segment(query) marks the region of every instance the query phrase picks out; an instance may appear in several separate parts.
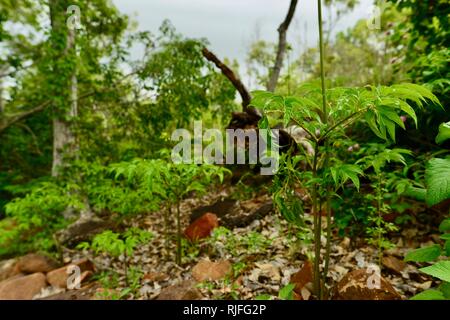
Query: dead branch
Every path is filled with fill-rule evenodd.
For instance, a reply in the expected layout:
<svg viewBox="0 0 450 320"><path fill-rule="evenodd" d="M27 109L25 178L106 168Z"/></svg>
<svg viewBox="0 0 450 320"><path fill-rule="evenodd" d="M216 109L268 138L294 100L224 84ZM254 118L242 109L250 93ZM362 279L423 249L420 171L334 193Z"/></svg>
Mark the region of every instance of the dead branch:
<svg viewBox="0 0 450 320"><path fill-rule="evenodd" d="M258 121L261 117L259 111L253 107L249 106L252 98L251 95L245 86L236 74L224 63L213 53L206 48L203 48L202 53L205 58L209 61L215 64L217 68L219 68L224 76L229 80L239 93L241 97L243 109L246 114L251 118L252 122Z"/></svg>
<svg viewBox="0 0 450 320"><path fill-rule="evenodd" d="M284 21L280 25L278 29L279 37L278 47L277 52L275 63L272 69L269 80L267 86L267 90L272 92L275 90L281 71L283 64L285 54L287 45L287 31L293 18L296 8L298 0L291 0L290 6L286 17Z"/></svg>

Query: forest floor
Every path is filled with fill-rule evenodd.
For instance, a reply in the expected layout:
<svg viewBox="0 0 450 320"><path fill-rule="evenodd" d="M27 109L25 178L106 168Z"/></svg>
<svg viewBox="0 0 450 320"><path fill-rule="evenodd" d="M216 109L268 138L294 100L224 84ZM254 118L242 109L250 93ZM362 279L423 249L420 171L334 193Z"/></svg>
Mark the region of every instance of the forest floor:
<svg viewBox="0 0 450 320"><path fill-rule="evenodd" d="M67 250L63 253L65 264L86 257L95 263L97 275L91 278L91 284L85 287L90 298L160 299L249 299L262 298L279 299L280 290L291 282L300 282L301 286L293 298L307 300L311 298L312 286L312 271L308 262L313 249L307 227L298 236L305 238L301 242L286 221L279 215L272 211L263 218L255 220L245 227L235 228L229 233L225 230L211 238L204 239L193 244L183 240L185 253L181 267L174 263L176 249L174 241L166 242L163 214L158 212L147 215L138 216L127 222L128 226L138 227L150 231L154 236L151 242L138 247L132 257L121 256L117 259L106 255L95 255L91 252ZM403 227L401 232L392 234L389 239L396 245L394 249L385 251L381 265L381 276L393 286L402 299L407 299L421 291L437 285L434 279L418 271L418 265L403 262L406 252L424 245L433 244L438 238L437 231L433 231L426 224L414 223L414 227ZM377 250L363 241L353 241L348 237L340 237L333 235L329 272L327 282L327 290L332 297L336 286L348 272L368 268L372 263L377 264L379 260ZM230 187L210 193L199 199L194 198L184 200L181 207L183 220L182 225L188 227L190 214L194 209L212 204L221 199L227 199L238 191ZM235 202L242 215L252 212L270 199L267 194L261 193L254 198ZM48 287L34 298L69 298L63 289L55 289ZM98 277L101 271L113 270L118 277ZM135 276L130 286L130 273L138 269ZM201 275L210 274L210 279L203 279ZM70 299L79 299L81 296L72 295Z"/></svg>

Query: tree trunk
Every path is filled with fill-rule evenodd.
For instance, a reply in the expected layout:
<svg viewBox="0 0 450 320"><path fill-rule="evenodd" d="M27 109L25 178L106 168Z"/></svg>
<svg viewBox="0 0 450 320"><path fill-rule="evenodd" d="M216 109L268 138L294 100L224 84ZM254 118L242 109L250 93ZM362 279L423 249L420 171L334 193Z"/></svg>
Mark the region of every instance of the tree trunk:
<svg viewBox="0 0 450 320"><path fill-rule="evenodd" d="M284 21L280 25L278 29L279 37L278 47L277 52L275 63L270 75L269 80L267 86L267 90L273 92L275 90L281 71L287 46L287 31L293 18L296 8L298 0L291 0L290 6L286 17Z"/></svg>
<svg viewBox="0 0 450 320"><path fill-rule="evenodd" d="M76 155L77 145L76 140L72 128L71 120L77 116L77 94L78 96L76 70L73 70L70 79L69 90L70 106L62 108L55 108L55 112L53 120L53 153L52 176L57 177L60 173L61 169L65 167L67 158L72 158ZM63 57L75 48L75 30L68 30L66 23L66 10L69 5L67 1L49 0L52 31L53 35L66 35L66 42ZM54 72L58 75L58 66L55 64ZM61 47L54 43L54 46L57 52ZM63 92L63 97L67 96Z"/></svg>

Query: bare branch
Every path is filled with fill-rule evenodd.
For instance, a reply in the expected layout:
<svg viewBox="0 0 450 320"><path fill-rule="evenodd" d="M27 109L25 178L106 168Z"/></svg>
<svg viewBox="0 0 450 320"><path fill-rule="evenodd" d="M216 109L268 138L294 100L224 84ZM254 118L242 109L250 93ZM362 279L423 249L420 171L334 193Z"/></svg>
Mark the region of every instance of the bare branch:
<svg viewBox="0 0 450 320"><path fill-rule="evenodd" d="M24 119L33 114L43 111L51 102L50 100L47 101L33 108L14 115L0 119L0 134L9 127L14 124Z"/></svg>
<svg viewBox="0 0 450 320"><path fill-rule="evenodd" d="M215 63L216 67L220 69L223 74L233 85L239 93L242 99L242 105L245 110L250 103L252 97L242 82L230 68L225 64L213 53L206 48L203 48L202 53L205 58L209 61Z"/></svg>
<svg viewBox="0 0 450 320"><path fill-rule="evenodd" d="M281 71L282 65L283 67L283 62L287 45L287 31L293 18L296 8L298 0L291 0L290 6L286 17L284 21L280 25L278 29L279 37L278 47L277 52L275 63L270 75L270 77L267 86L267 90L272 92L275 90Z"/></svg>
<svg viewBox="0 0 450 320"><path fill-rule="evenodd" d="M243 110L252 120L248 119L252 122L257 121L262 117L256 108L249 106L252 98L251 95L245 86L236 74L224 63L213 53L205 47L202 51L203 56L209 61L215 64L217 68L219 68L224 76L229 80L239 93L241 97Z"/></svg>

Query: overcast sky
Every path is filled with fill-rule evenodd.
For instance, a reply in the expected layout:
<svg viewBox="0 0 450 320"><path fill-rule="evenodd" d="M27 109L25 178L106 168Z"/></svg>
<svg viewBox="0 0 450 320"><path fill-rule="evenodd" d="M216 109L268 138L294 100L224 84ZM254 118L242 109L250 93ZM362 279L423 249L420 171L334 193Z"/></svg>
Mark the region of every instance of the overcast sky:
<svg viewBox="0 0 450 320"><path fill-rule="evenodd" d="M290 0L112 0L121 11L132 16L139 24L139 30L147 30L156 32L164 19L169 19L178 31L189 37L199 38L204 37L210 41L212 50L218 54L221 58L226 57L233 59L237 59L242 66L244 62L249 43L257 37L266 40L277 41L277 28L286 15ZM317 40L317 0L300 0L289 34L289 40L298 52L303 47L306 39L309 46L314 45ZM339 21L335 29L342 30L354 25L357 20L369 17L370 7L374 0L360 0L360 5L352 12Z"/></svg>

